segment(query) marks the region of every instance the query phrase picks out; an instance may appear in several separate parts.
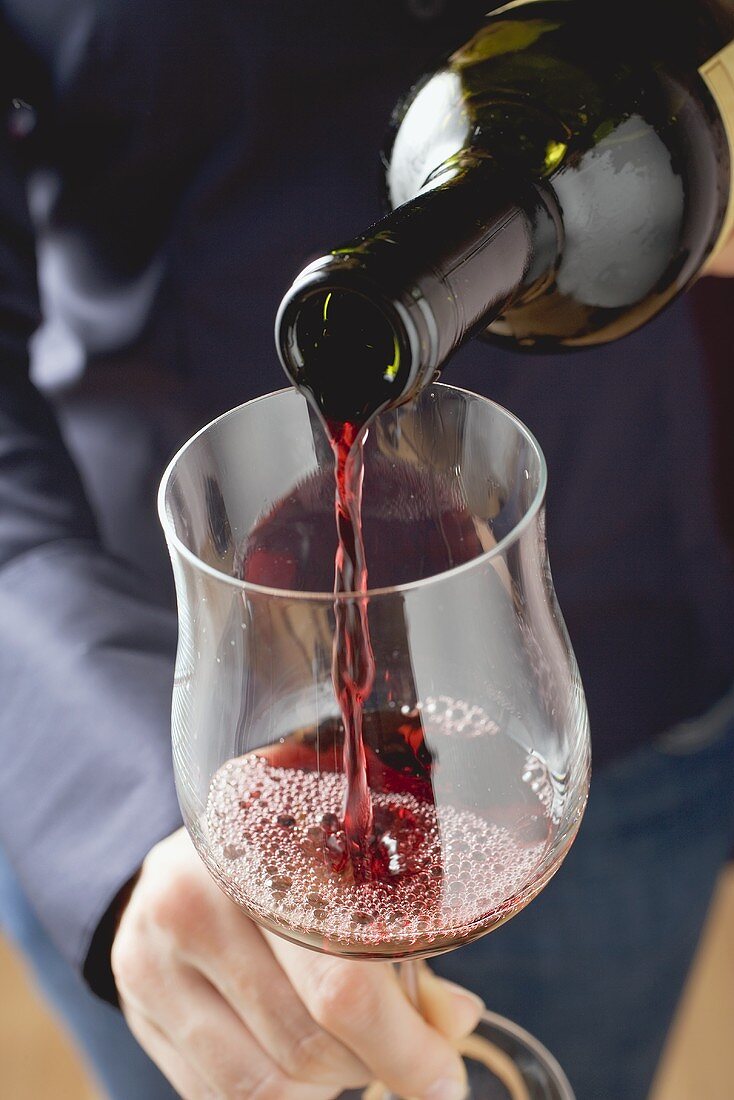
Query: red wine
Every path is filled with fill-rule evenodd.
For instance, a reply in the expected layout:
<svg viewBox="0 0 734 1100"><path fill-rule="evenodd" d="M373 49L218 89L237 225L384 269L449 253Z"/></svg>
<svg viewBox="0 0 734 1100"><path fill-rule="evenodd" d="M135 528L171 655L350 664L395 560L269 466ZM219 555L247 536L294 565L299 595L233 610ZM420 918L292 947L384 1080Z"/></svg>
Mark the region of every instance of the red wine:
<svg viewBox="0 0 734 1100"><path fill-rule="evenodd" d="M335 718L293 733L276 744L227 762L212 780L206 816L206 856L227 892L261 921L303 942L331 952L377 957L434 954L489 931L531 900L560 860L545 861L558 829L553 781L544 761L504 734L480 708L447 699L436 699L404 715L400 709L365 713L365 772L372 798L370 875L363 874L359 862L352 859L343 817L348 784L341 762L346 738L343 724ZM476 740L484 764L483 783L446 790L447 804L435 804L433 786L441 755L453 742ZM431 752L424 737L424 721L431 726ZM500 782L497 790L489 790L492 775Z"/></svg>
<svg viewBox="0 0 734 1100"><path fill-rule="evenodd" d="M352 422L327 422L328 437L334 456L334 474L331 479L331 505L336 542L333 552L334 630L332 649L332 683L344 730L341 767L345 780L342 805L338 809L340 833L344 844L339 859L350 864L354 879L367 880L379 873L385 854L375 840L372 802L367 776L362 714L375 680L375 661L369 633L367 585L368 579L362 520L364 457L362 425ZM324 482L299 488L256 527L242 549L238 572L243 578L268 584L296 582L288 571L305 558L309 563L323 561ZM304 537L309 545L306 554L291 541Z"/></svg>
<svg viewBox="0 0 734 1100"><path fill-rule="evenodd" d="M369 629L367 547L377 568L378 584L389 584L437 573L483 550L473 518L457 497L455 482L439 474L429 477L413 464L371 453L370 478L363 517L363 439L358 424L329 422L328 431L335 460L335 475L325 471L301 484L260 521L241 548L237 573L245 579L270 586L322 591L332 584L335 594L332 657L332 680L344 730L341 769L347 778L343 804L339 812L345 840L344 858L352 862L354 875L365 880L378 873L386 854L374 837L371 798L367 777L362 715L377 673L383 683L391 677L390 652L405 641L396 622L393 641L386 647L385 626L381 631L380 667L376 670ZM328 558L335 562L329 575Z"/></svg>
<svg viewBox="0 0 734 1100"><path fill-rule="evenodd" d="M345 731L343 769L346 780L342 821L346 847L345 858L351 862L355 879L365 882L376 872L380 853L375 841L373 807L368 783L362 723L364 703L368 699L375 677L375 664L369 632L367 585L368 579L362 532L361 507L363 480L363 444L360 425L345 423L328 426L335 457L336 484L335 511L338 544L335 559L334 591L336 596L349 592L366 593L349 599L336 599L332 665L332 680Z"/></svg>
<svg viewBox="0 0 734 1100"><path fill-rule="evenodd" d="M490 531L490 521L479 519L469 507L453 469L440 470L428 457L424 465L412 452L404 457L391 448L385 455L375 446L367 446L361 504L361 538L371 589L404 584L434 576L483 554ZM333 468L324 465L304 479L263 516L239 546L234 570L241 579L263 586L300 592L328 592L333 588L338 544L335 510L335 481ZM491 523L501 536L507 528L501 514L506 501L498 488Z"/></svg>

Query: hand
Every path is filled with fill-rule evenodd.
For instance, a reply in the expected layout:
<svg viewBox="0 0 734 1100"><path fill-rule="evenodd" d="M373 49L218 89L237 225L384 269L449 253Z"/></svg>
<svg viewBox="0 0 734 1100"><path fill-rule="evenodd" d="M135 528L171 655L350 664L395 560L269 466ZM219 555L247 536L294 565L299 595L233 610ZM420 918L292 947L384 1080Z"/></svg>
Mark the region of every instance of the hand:
<svg viewBox="0 0 734 1100"><path fill-rule="evenodd" d="M734 237L733 235L710 262L703 268L703 274L721 277L734 277Z"/></svg>
<svg viewBox="0 0 734 1100"><path fill-rule="evenodd" d="M126 1020L136 1038L185 1100L208 1098L263 1100L330 1100L346 1088L359 1088L377 1078L398 1095L426 1100L457 1100L464 1095L467 1077L452 1042L473 1031L483 1006L477 997L421 968L420 989L421 1015L409 1002L390 963L345 960L309 951L264 932L227 898L208 874L183 828L156 846L149 854L121 918L112 951L112 966Z"/></svg>

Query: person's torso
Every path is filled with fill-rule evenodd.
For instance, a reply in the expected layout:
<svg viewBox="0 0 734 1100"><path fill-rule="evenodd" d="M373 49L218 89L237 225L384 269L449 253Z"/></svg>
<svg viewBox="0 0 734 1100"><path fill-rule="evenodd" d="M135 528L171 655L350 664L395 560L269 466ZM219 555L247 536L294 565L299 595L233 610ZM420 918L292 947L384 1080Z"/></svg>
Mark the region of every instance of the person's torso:
<svg viewBox="0 0 734 1100"><path fill-rule="evenodd" d="M48 208L47 239L67 259L63 277L76 288L76 299L62 288L58 301L112 300L154 269L155 307L132 352L181 377L204 418L285 383L273 346L272 322L283 291L307 259L351 236L380 215L378 149L393 103L412 77L480 13L482 4L453 5L458 17L419 18L431 4L276 2L260 8L222 0L203 5L192 0L99 3L73 63L66 62L40 118L36 156L56 173L60 189ZM532 357L473 342L458 354L443 379L485 393L517 413L538 437L549 464L548 535L554 579L588 694L597 761L616 755L710 705L734 675L734 581L716 516L705 358L688 302L684 299L646 328L614 345L566 356ZM84 459L84 433L77 433L77 450Z"/></svg>

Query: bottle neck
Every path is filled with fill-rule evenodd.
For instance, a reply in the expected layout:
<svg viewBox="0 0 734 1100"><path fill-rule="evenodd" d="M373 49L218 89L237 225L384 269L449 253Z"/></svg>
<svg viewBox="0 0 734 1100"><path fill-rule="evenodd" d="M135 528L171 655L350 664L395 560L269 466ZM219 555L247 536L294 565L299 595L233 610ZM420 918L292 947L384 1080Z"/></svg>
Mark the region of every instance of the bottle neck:
<svg viewBox="0 0 734 1100"><path fill-rule="evenodd" d="M425 191L390 214L353 241L313 262L299 275L281 303L276 322L276 341L284 369L299 388L311 391L325 419L365 421L380 408L401 403L427 384L460 344L540 283L555 266L560 249L560 220L552 197L533 184L502 178L488 162L479 162Z"/></svg>

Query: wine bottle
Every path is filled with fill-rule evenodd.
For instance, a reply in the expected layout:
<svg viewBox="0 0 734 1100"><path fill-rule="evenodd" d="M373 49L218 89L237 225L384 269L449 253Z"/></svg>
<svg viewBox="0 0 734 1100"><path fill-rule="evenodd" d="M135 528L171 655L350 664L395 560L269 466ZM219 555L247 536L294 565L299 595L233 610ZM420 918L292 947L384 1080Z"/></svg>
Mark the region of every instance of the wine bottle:
<svg viewBox="0 0 734 1100"><path fill-rule="evenodd" d="M734 228L731 150L734 138L734 15L725 3L648 0L601 5L582 0L518 0L489 15L473 37L415 85L395 110L383 159L386 198L393 211L362 234L306 266L286 293L276 319L276 343L285 370L331 422L363 423L378 409L405 401L433 378L459 344L476 333L523 348L547 351L593 346L623 336L649 320L694 280Z"/></svg>

